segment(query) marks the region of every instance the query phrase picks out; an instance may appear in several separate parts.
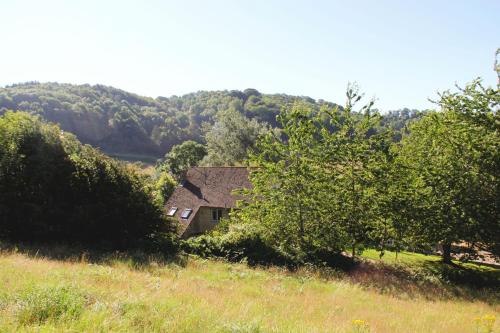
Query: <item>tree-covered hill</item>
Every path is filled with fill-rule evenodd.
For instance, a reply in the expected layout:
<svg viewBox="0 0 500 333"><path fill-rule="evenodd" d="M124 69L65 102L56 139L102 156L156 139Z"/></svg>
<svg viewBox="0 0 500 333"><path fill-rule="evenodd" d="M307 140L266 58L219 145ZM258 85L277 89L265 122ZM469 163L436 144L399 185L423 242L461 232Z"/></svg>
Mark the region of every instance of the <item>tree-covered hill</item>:
<svg viewBox="0 0 500 333"><path fill-rule="evenodd" d="M223 91L202 91L181 96L159 97L155 99L141 96L118 89L102 85L81 85L29 82L0 88L0 115L7 110L19 110L39 115L46 120L59 124L63 130L74 133L82 142L90 144L112 154L134 154L161 157L173 146L188 140L204 143L206 131L213 125L219 112L232 109L250 119L254 119L261 123L266 123L273 127L277 127L276 116L282 107L300 99L316 110L325 103L332 107L336 104L306 97L293 96L282 94L262 94L254 89ZM418 114L413 109L389 114L387 121L401 127L406 121Z"/></svg>

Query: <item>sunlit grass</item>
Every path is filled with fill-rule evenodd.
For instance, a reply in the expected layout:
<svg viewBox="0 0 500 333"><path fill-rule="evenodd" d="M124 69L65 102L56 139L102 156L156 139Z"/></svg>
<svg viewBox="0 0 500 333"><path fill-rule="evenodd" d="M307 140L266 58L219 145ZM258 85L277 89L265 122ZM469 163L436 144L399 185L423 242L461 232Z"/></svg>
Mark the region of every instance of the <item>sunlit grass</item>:
<svg viewBox="0 0 500 333"><path fill-rule="evenodd" d="M251 269L242 264L233 264L211 260L189 259L186 267L156 262L137 268L126 260L117 260L104 264L89 263L85 260L63 261L29 257L21 253L5 252L0 255L0 332L215 332L468 332L476 332L479 317L483 326L494 322L491 318L499 316L499 304L477 300L452 299L430 300L423 296L396 297L341 279L325 280L315 273L304 271L293 273L277 268L265 269ZM24 303L29 321L20 315Z"/></svg>
<svg viewBox="0 0 500 333"><path fill-rule="evenodd" d="M395 264L420 265L432 262L436 263L441 261L441 257L434 255L429 255L405 251L399 252L396 257L396 252L390 251L384 251L384 255L380 259L380 252L374 249L367 249L363 251L362 256L364 258L382 262L390 264ZM454 259L453 263L458 266L475 270L482 271L499 271L498 269L485 265L481 265L469 262L461 262Z"/></svg>
<svg viewBox="0 0 500 333"><path fill-rule="evenodd" d="M404 251L397 253L397 259L396 256L396 252L384 250L384 254L381 259L379 256L380 252L374 249L367 249L362 252L362 257L374 260L381 260L387 263L393 263L395 262L412 264L416 263L420 263L432 261L439 261L442 259L438 256L434 255L427 255L423 254Z"/></svg>

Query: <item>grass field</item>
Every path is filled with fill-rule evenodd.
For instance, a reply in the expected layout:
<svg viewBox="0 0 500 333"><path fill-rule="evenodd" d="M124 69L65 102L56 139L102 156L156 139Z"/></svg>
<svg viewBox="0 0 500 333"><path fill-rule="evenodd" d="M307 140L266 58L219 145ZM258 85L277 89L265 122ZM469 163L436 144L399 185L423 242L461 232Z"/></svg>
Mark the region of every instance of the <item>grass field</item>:
<svg viewBox="0 0 500 333"><path fill-rule="evenodd" d="M382 258L379 258L379 252L373 249L368 249L363 252L362 257L369 259L386 263L391 264L396 264L398 263L412 265L423 265L431 263L435 263L440 261L443 259L441 257L434 255L426 255L418 253L408 252L405 251L399 252L397 258L395 252L390 251L386 251ZM488 265L482 264L477 264L470 262L465 262L463 263L456 260L455 259L454 263L462 267L467 268L473 269L481 271L488 271L492 272L498 270Z"/></svg>
<svg viewBox="0 0 500 333"><path fill-rule="evenodd" d="M193 258L184 259L181 263L168 263L152 258L138 261L132 257L111 255L102 260L90 260L84 255L54 259L34 251L18 251L14 248L0 252L0 332L266 332L472 332L491 332L499 329L493 320L500 315L499 299L488 291L466 294L452 294L430 291L407 292L403 289L382 288L376 284L365 283L367 274L351 275L307 270L291 273L278 268L252 269L245 265ZM411 254L403 254L400 259L409 265L414 259ZM488 268L490 273L498 274L498 270ZM425 263L425 258L418 257L418 262ZM375 273L371 279L378 279Z"/></svg>
<svg viewBox="0 0 500 333"><path fill-rule="evenodd" d="M122 161L131 163L140 162L149 165L154 165L158 159L159 158L154 156L150 155L128 154L122 153L105 153L109 156Z"/></svg>

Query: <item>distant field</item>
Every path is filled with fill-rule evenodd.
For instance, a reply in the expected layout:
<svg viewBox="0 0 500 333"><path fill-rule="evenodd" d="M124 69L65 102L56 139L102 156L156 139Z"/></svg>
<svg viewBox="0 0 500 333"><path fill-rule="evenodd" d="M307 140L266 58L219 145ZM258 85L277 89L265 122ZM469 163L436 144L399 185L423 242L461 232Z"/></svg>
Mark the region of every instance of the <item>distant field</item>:
<svg viewBox="0 0 500 333"><path fill-rule="evenodd" d="M325 278L317 272L307 271L291 273L278 269L251 269L244 265L190 258L185 265L167 264L151 259L142 264L131 258L112 259L91 263L83 256L60 260L46 259L35 253L29 255L5 249L0 255L0 332L277 332L483 332L500 314L499 299L478 293L477 297L450 296L442 297L432 294L385 290L335 275Z"/></svg>
<svg viewBox="0 0 500 333"><path fill-rule="evenodd" d="M157 158L153 156L144 155L124 154L111 154L106 154L113 158L121 161L129 165L135 166L137 171L142 174L150 176L154 174L155 170L155 166Z"/></svg>
<svg viewBox="0 0 500 333"><path fill-rule="evenodd" d="M154 165L158 159L157 157L149 155L128 154L112 153L105 153L109 156L122 161L134 163L135 162L140 162L149 165Z"/></svg>

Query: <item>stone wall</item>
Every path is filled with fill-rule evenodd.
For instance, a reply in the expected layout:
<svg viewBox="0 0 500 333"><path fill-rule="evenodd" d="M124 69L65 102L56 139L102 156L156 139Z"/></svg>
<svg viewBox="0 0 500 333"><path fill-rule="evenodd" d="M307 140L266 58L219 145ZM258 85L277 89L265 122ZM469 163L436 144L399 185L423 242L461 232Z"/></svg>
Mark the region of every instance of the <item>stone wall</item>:
<svg viewBox="0 0 500 333"><path fill-rule="evenodd" d="M187 230L184 232L183 237L188 237L204 233L214 228L216 224L212 219L212 209L222 209L222 218L226 219L230 217L229 216L230 209L226 208L218 208L204 207L200 207L197 212L196 215L191 222Z"/></svg>

